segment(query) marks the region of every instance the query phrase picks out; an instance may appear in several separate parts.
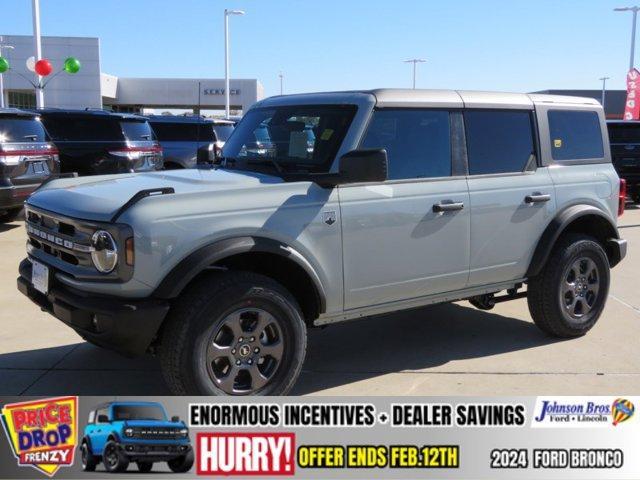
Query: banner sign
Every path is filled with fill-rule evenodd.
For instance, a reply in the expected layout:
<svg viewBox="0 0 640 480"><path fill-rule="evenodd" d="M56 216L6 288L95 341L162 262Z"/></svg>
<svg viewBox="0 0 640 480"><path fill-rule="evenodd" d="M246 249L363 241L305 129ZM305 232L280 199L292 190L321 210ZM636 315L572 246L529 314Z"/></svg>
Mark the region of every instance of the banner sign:
<svg viewBox="0 0 640 480"><path fill-rule="evenodd" d="M627 73L627 96L625 104L624 120L638 120L640 117L640 100L637 96L640 87L639 82L640 73L635 67Z"/></svg>
<svg viewBox="0 0 640 480"><path fill-rule="evenodd" d="M293 397L273 398L165 397L161 398L93 397L36 398L18 402L11 398L0 398L6 438L0 449L0 479L35 478L114 478L113 473L145 473L145 477L178 478L402 479L640 479L640 421L635 412L640 397L619 395L586 397L426 397L413 399L384 397L347 401L340 397L317 399Z"/></svg>

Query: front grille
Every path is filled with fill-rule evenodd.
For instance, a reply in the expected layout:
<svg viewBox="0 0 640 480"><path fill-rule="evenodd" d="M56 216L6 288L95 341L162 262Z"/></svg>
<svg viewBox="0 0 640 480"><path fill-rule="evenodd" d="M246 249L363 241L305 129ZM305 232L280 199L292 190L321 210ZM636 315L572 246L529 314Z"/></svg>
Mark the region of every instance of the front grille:
<svg viewBox="0 0 640 480"><path fill-rule="evenodd" d="M55 215L28 209L25 222L30 245L32 249L39 250L48 256L54 257L68 264L75 266L93 267L91 259L91 236L94 230L88 227L83 228L72 220Z"/></svg>
<svg viewBox="0 0 640 480"><path fill-rule="evenodd" d="M146 427L133 427L133 438L147 439L158 440L174 440L178 439L183 438L179 433L180 429L176 428L168 428Z"/></svg>
<svg viewBox="0 0 640 480"><path fill-rule="evenodd" d="M50 266L56 271L60 271L78 280L122 283L132 278L134 268L119 260L114 270L107 274L98 272L93 263L91 255L94 250L91 239L94 233L99 230L108 231L114 238L119 247L125 244L126 239L133 236L133 232L130 226L123 224L116 224L83 220L68 217L41 209L27 204L25 210L25 222L28 238L27 251L31 257Z"/></svg>

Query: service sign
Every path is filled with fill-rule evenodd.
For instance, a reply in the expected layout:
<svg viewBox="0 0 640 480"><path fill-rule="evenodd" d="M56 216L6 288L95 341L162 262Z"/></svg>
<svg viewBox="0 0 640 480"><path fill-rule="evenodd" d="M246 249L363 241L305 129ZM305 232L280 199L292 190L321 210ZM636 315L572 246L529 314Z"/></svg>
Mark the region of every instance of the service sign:
<svg viewBox="0 0 640 480"><path fill-rule="evenodd" d="M53 476L60 467L73 465L74 459L74 454L77 444L77 396L68 396L8 404L2 408L2 423L12 450L19 466L29 466L33 467L49 476Z"/></svg>

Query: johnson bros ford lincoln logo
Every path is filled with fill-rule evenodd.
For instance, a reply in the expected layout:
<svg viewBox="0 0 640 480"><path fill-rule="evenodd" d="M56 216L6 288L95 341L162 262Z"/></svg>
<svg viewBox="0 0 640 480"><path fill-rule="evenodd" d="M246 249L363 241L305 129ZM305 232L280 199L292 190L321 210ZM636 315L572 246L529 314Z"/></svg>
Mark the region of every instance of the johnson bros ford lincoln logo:
<svg viewBox="0 0 640 480"><path fill-rule="evenodd" d="M638 402L635 397L621 398L599 397L560 397L550 398L538 397L532 421L532 427L546 428L563 427L575 428L584 427L588 428L617 426L632 420L635 410L634 401Z"/></svg>
<svg viewBox="0 0 640 480"><path fill-rule="evenodd" d="M8 404L2 408L2 423L19 466L31 466L50 476L54 475L61 466L69 466L73 464L74 453L77 442L77 396L51 398L34 401Z"/></svg>

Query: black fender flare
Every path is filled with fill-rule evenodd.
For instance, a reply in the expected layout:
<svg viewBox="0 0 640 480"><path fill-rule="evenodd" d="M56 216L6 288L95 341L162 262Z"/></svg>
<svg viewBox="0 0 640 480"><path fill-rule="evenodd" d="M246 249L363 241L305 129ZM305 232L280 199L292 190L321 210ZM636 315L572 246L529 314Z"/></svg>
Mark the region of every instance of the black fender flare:
<svg viewBox="0 0 640 480"><path fill-rule="evenodd" d="M95 456L91 444L91 440L89 436L85 435L82 439L79 446L79 449L81 449L83 444L86 443L90 454Z"/></svg>
<svg viewBox="0 0 640 480"><path fill-rule="evenodd" d="M556 242L560 236L571 223L582 217L595 215L605 220L608 227L604 235L607 240L612 239L620 239L619 234L616 226L608 215L600 209L591 205L579 204L567 207L558 213L551 221L543 233L538 243L527 272L526 277L530 278L538 274L542 269L550 255ZM610 259L613 266L621 259Z"/></svg>
<svg viewBox="0 0 640 480"><path fill-rule="evenodd" d="M302 268L308 275L314 284L320 313L326 312L326 295L319 276L312 264L298 251L292 247L282 242L264 237L252 236L241 236L220 240L204 246L193 252L186 257L168 273L155 290L153 296L157 298L168 299L177 297L186 286L190 282L199 274L215 263L225 258L235 255L249 252L272 253L292 261Z"/></svg>

